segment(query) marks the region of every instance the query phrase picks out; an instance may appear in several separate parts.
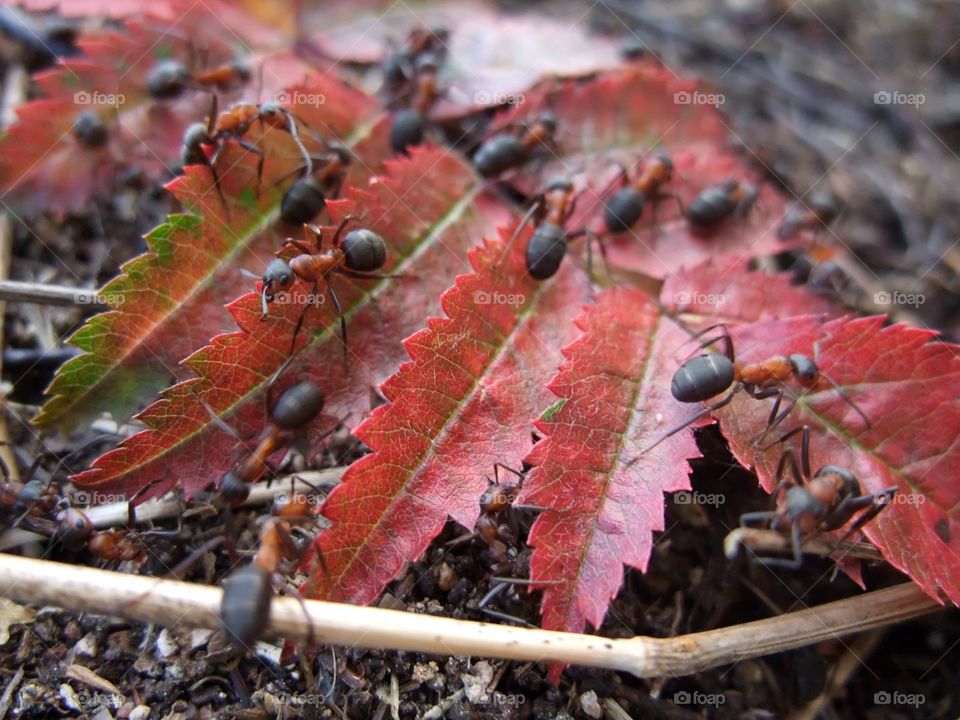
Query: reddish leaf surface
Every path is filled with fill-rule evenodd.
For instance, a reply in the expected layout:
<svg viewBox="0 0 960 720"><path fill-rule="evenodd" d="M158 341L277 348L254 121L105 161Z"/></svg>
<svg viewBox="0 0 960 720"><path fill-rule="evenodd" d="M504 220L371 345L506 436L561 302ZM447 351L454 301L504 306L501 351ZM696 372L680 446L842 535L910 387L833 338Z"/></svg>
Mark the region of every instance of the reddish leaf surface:
<svg viewBox="0 0 960 720"><path fill-rule="evenodd" d="M503 252L503 242L488 242L469 254L475 274L462 276L441 298L446 319L430 319L428 327L403 342L411 358L381 389L390 404L377 409L355 432L375 451L352 465L321 511L334 524L318 538L317 547L325 559L326 573L315 566L307 587L308 595L362 603L373 601L407 561L415 560L442 528L448 516L471 529L479 514L479 498L487 483L484 476L497 460L514 466L529 448L529 424L550 397L544 386L560 359L559 348L577 334L571 321L590 290L584 274L572 264L565 264L550 283L539 283L522 272L524 260L521 244L517 242L501 267L494 267Z"/></svg>
<svg viewBox="0 0 960 720"><path fill-rule="evenodd" d="M856 475L864 492L872 493L893 485L899 488L895 501L865 528L865 533L893 566L905 572L936 600L960 602L960 488L956 481L960 467L960 449L957 442L958 408L956 397L960 396L960 363L957 346L935 341L933 332L898 325L883 327L883 317L834 320L825 324L821 318L808 316L777 320L768 320L737 327L733 332L738 361L759 361L773 354L801 353L813 356L815 342L820 342L819 368L836 382L871 419L871 430L827 382L801 396L794 411L771 441L787 430L806 424L813 429L811 460L813 471L830 463L848 468ZM761 454L748 442L764 429L772 400L759 401L741 396L719 414L722 429L740 463L755 466L768 492L774 486L774 471L783 448L776 446Z"/></svg>
<svg viewBox="0 0 960 720"><path fill-rule="evenodd" d="M562 352L566 359L548 388L564 402L559 408L552 408L535 426L547 437L537 444L526 460L533 465L520 501L550 508L537 517L527 541L535 548L531 561L531 580L543 584L543 628L579 632L589 623L597 628L621 585L623 565L646 569L652 546L652 532L664 528L664 493L690 488L685 459L701 456L690 433L673 435L632 464L627 462L660 437L664 431L690 417L690 410L671 401L669 386L677 353L690 335L663 315L648 296L630 289L607 290L576 322L583 334Z"/></svg>
<svg viewBox="0 0 960 720"><path fill-rule="evenodd" d="M693 80L674 76L667 70L646 65L604 75L587 84L566 83L548 96L544 104L557 116L559 156L510 180L530 195L539 192L550 177L569 176L583 191L569 227L589 226L602 233L602 210L616 188L611 188L622 167L642 166L655 150L667 152L675 164L674 179L667 188L687 206L705 188L731 178L752 182L761 189L757 204L745 219L732 218L706 237L691 233L674 200L666 199L657 203L657 225L654 233L652 204L648 207L632 230L606 239L610 263L616 268L661 279L683 266L692 267L712 257L725 264L779 252L793 246L776 238L776 228L785 212L785 200L774 189L764 184L740 157L728 151L730 134L719 113L710 105L685 104L678 99L702 91ZM534 117L541 107L530 102L504 117L504 121Z"/></svg>
<svg viewBox="0 0 960 720"><path fill-rule="evenodd" d="M124 265L124 273L102 289L113 311L94 317L69 340L87 352L66 363L47 392L51 397L35 421L42 426L73 427L106 411L124 421L176 378L183 379L190 374L178 366L181 360L218 333L235 327L223 305L251 287L252 281L240 272L245 268L259 275L279 245L278 231L271 227L278 218L281 193L292 181L289 174L303 163L290 136L275 129L252 133L252 139L266 154L259 198L251 190L257 186L256 157L234 145L228 148L219 161L220 185L230 207L229 218L207 168L197 165L167 186L184 206L202 214L175 216L147 236L150 251ZM372 122L378 111L372 100L332 80L320 80L310 89L331 101L314 107L297 107L298 115L304 116L311 127L350 141L359 124ZM296 89L290 97L301 97L305 92Z"/></svg>
<svg viewBox="0 0 960 720"><path fill-rule="evenodd" d="M686 323L691 327L722 322L731 325L767 318L786 317L808 314L819 314L835 316L842 314L839 304L831 301L826 294L816 293L803 286L793 285L788 273L772 274L747 271L747 264L738 258L728 258L725 262L712 259L691 268L683 268L667 277L661 290L660 299L663 310L673 316L682 314Z"/></svg>
<svg viewBox="0 0 960 720"><path fill-rule="evenodd" d="M510 218L510 213L493 197L485 194L473 171L454 155L435 149L416 150L411 158L388 164L389 176L369 186L369 192L349 188L346 200L329 203L335 220L349 211L364 217L364 225L383 236L388 246L388 272L401 273L405 278L353 282L337 276L336 286L349 326L350 356L345 363L337 320L329 302L309 310L300 341L301 349L281 384L310 377L326 392L326 414L352 425L369 412L370 390L386 380L407 356L400 341L423 326L424 319L440 310L439 298L458 268L467 268L466 251L478 236ZM242 434L257 434L264 426L264 394L267 381L288 357L292 333L310 289L299 284L292 289L291 302L272 304L266 321L260 321L260 295L250 292L227 307L242 331L220 336L184 362L198 377L173 387L139 416L149 429L127 440L122 446L98 459L92 469L73 478L78 485L129 494L149 483L156 483L147 496L158 495L180 482L189 496L220 475L236 460L235 440L212 421L199 398Z"/></svg>

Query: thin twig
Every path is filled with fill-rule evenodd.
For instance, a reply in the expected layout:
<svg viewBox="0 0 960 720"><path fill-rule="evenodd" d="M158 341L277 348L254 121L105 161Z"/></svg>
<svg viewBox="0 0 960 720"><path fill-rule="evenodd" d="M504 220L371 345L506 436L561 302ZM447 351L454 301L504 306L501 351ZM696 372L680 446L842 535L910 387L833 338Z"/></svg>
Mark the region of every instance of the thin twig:
<svg viewBox="0 0 960 720"><path fill-rule="evenodd" d="M729 532L724 541L724 549L728 558L733 559L742 544L758 556L765 556L771 553L793 553L790 537L774 530L741 527ZM839 556L863 559L878 562L882 560L882 556L875 547L867 543L845 541L841 542L827 536L812 536L801 542L802 553L823 556Z"/></svg>
<svg viewBox="0 0 960 720"><path fill-rule="evenodd" d="M943 609L914 584L908 583L776 617L726 628L670 638L637 637L625 640L434 617L387 609L277 597L271 603L269 630L292 640L318 639L333 645L393 649L444 655L481 656L605 667L647 677L687 675L721 665L833 639ZM55 605L69 609L168 625L219 628L220 588L132 575L8 555L0 564L0 592L20 602Z"/></svg>
<svg viewBox="0 0 960 720"><path fill-rule="evenodd" d="M11 302L25 302L45 305L64 306L77 306L101 308L108 307L98 290L92 289L28 282L4 280L0 282L0 300Z"/></svg>

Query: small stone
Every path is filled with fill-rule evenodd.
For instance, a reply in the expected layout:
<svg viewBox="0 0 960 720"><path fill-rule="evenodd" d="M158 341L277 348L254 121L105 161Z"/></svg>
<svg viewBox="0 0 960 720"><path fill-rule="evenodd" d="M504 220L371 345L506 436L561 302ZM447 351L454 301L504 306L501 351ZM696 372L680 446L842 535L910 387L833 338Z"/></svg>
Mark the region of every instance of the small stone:
<svg viewBox="0 0 960 720"><path fill-rule="evenodd" d="M151 707L144 705L138 705L131 710L128 720L148 720L151 713Z"/></svg>
<svg viewBox="0 0 960 720"><path fill-rule="evenodd" d="M598 720L603 717L603 711L599 703L597 694L594 690L590 690L580 695L580 703L582 711L589 717Z"/></svg>
<svg viewBox="0 0 960 720"><path fill-rule="evenodd" d="M159 633L156 643L156 647L158 652L162 657L167 658L178 652L179 646L171 632L165 628Z"/></svg>
<svg viewBox="0 0 960 720"><path fill-rule="evenodd" d="M95 635L92 633L88 633L76 643L74 647L75 653L78 655L92 658L98 656L98 644Z"/></svg>

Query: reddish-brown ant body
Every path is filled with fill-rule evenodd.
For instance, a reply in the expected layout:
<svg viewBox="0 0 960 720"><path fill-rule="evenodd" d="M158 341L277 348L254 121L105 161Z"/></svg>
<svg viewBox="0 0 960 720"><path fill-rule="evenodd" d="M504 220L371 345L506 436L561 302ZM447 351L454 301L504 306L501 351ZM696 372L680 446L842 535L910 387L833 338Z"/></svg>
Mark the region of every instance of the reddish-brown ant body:
<svg viewBox="0 0 960 720"><path fill-rule="evenodd" d="M797 569L802 565L801 539L818 532L835 530L844 526L858 513L862 513L845 535L844 539L869 522L890 503L898 488L893 486L869 495L863 495L858 481L848 469L828 464L811 476L810 453L810 427L802 426L785 434L776 443L782 442L798 432L802 432L801 460L799 469L792 450L785 449L779 462L776 476L778 484L775 495L786 485L790 486L777 498L776 510L747 513L741 516L741 526L746 527L752 523L768 522L774 531L789 533L793 555L792 559L774 558L759 558L764 565ZM791 473L793 482L783 479L787 468Z"/></svg>
<svg viewBox="0 0 960 720"><path fill-rule="evenodd" d="M604 224L608 233L623 233L634 226L641 216L648 202L654 203L667 197L672 197L679 201L673 194L663 192L662 187L672 180L674 168L672 160L664 153L657 153L643 168L639 175L631 181L628 171L623 167L619 181L623 186L607 201L604 212Z"/></svg>
<svg viewBox="0 0 960 720"><path fill-rule="evenodd" d="M707 232L712 231L724 221L733 216L744 217L756 202L759 193L755 186L735 179L731 179L704 189L688 206L685 214L694 231Z"/></svg>
<svg viewBox="0 0 960 720"><path fill-rule="evenodd" d="M324 251L322 230L315 226L307 226L316 238L315 249L295 240L289 240L302 254L288 261L278 258L269 264L262 281L262 302L263 318L267 315L268 303L273 301L278 292L288 289L297 278L312 284L312 296L306 304L293 333L292 350L295 346L297 336L302 326L306 312L311 304L316 303L319 285L322 280L340 319L341 333L345 348L347 343L346 324L338 298L330 282L330 275L337 273L356 279L373 279L385 277L374 273L386 263L386 247L381 237L367 229L359 228L343 234L345 228L355 217L347 214L342 220L334 232L330 249Z"/></svg>
<svg viewBox="0 0 960 720"><path fill-rule="evenodd" d="M797 398L785 383L792 379L805 389L813 389L821 379L826 379L863 420L867 428L871 427L870 421L836 383L819 371L816 360L802 354L776 355L758 363L740 363L735 360L733 342L725 326L721 324L707 327L694 337L698 337L718 327L722 328L721 334L703 345L705 347L716 342L723 342L723 354L705 353L686 360L675 373L671 382L671 393L677 401L685 403L700 403L708 401L729 390L726 396L682 424L672 429L641 453L647 452L668 437L682 430L700 418L728 405L741 390L756 399L776 397L767 425L760 438L764 436L780 423L793 409ZM790 395L790 403L785 410L779 411L784 395ZM814 357L819 357L819 340L814 344Z"/></svg>
<svg viewBox="0 0 960 720"><path fill-rule="evenodd" d="M270 412L270 423L261 435L254 449L222 477L220 487L223 498L232 506L241 505L249 497L250 487L268 468L267 460L287 442L292 435L313 420L322 411L325 397L321 389L311 381L300 381L285 390L277 399Z"/></svg>
<svg viewBox="0 0 960 720"><path fill-rule="evenodd" d="M544 192L537 196L505 247L498 264L507 256L513 243L528 223L534 222L535 230L527 245L525 256L527 272L537 280L545 280L556 274L566 253L569 241L588 233L585 228L570 232L564 228L575 210L576 200L573 184L567 179L555 179L549 183Z"/></svg>
<svg viewBox="0 0 960 720"><path fill-rule="evenodd" d="M556 119L550 113L541 113L531 124L519 133L506 131L494 135L482 143L474 155L473 160L479 174L485 178L494 178L506 171L523 165L530 157L534 149L539 145L549 145L554 142L557 129Z"/></svg>
<svg viewBox="0 0 960 720"><path fill-rule="evenodd" d="M481 496L480 501L481 514L477 521L476 527L477 535L488 544L492 555L496 561L503 562L507 560L508 549L517 543L516 521L513 517L510 522L504 522L504 516L513 508L513 504L520 492L525 477L524 473L499 463L494 463L494 479ZM520 481L501 484L498 473L501 468L517 476Z"/></svg>
<svg viewBox="0 0 960 720"><path fill-rule="evenodd" d="M205 91L226 91L248 82L251 76L249 68L239 61L230 62L193 76L185 65L175 60L162 60L152 67L147 76L147 90L151 97L158 100L166 100L178 98L189 88Z"/></svg>
<svg viewBox="0 0 960 720"><path fill-rule="evenodd" d="M831 194L818 192L811 194L806 204L798 203L789 210L777 230L777 234L780 239L788 239L797 235L800 231L807 230L815 233L827 227L840 213L840 209L837 199Z"/></svg>

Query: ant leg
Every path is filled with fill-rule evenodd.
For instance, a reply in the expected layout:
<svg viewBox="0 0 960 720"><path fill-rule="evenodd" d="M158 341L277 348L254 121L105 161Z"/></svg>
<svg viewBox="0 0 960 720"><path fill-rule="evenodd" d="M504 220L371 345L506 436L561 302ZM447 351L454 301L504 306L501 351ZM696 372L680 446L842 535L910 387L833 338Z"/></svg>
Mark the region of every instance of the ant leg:
<svg viewBox="0 0 960 720"><path fill-rule="evenodd" d="M768 567L782 567L794 570L799 569L802 565L802 552L800 542L800 535L798 525L794 524L791 529L791 544L793 555L793 559L773 558L759 558L760 563Z"/></svg>
<svg viewBox="0 0 960 720"><path fill-rule="evenodd" d="M298 131L296 123L292 114L284 108L283 113L287 119L288 127L288 131L291 136L304 157L306 170L305 175L310 176L313 171L313 167L312 158L303 144Z"/></svg>
<svg viewBox="0 0 960 720"><path fill-rule="evenodd" d="M256 196L259 199L263 169L265 160L265 156L262 150L252 143L243 139L238 137L236 141L241 147L248 151L258 155L257 175Z"/></svg>
<svg viewBox="0 0 960 720"><path fill-rule="evenodd" d="M746 527L753 523L759 523L773 520L777 515L777 511L759 511L742 514L740 517L740 527Z"/></svg>
<svg viewBox="0 0 960 720"><path fill-rule="evenodd" d="M301 252L308 255L313 255L314 251L304 243L295 239L291 238L287 241ZM319 239L319 233L318 236Z"/></svg>
<svg viewBox="0 0 960 720"><path fill-rule="evenodd" d="M508 255L515 240L535 215L543 207L545 200L542 194L536 197L528 210L524 215L504 249L500 257L495 264L495 267L500 267Z"/></svg>
<svg viewBox="0 0 960 720"><path fill-rule="evenodd" d="M331 241L332 247L339 247L342 233L348 224L353 221L357 221L359 219L356 215L350 214L346 214L341 220L335 231ZM318 252L321 248L318 243Z"/></svg>
<svg viewBox="0 0 960 720"><path fill-rule="evenodd" d="M793 477L794 483L798 486L802 486L804 483L799 471L795 456L791 450L787 449L783 453L778 464L776 474L777 484L772 493L776 497L787 483L783 478L784 474L788 467Z"/></svg>
<svg viewBox="0 0 960 720"><path fill-rule="evenodd" d="M715 337L700 344L699 348L704 349L718 342L723 342L723 353L731 362L735 362L734 349L733 342L726 324L722 322L709 325L703 328L692 335L687 342L699 339L716 328L722 328L722 332Z"/></svg>
<svg viewBox="0 0 960 720"><path fill-rule="evenodd" d="M889 504L898 490L898 486L892 486L872 494L845 498L833 513L837 519L832 521L828 520L823 526L825 530L832 530L839 527L857 511L869 507L870 511L864 512L844 535L841 541L846 540L854 533L873 519Z"/></svg>
<svg viewBox="0 0 960 720"><path fill-rule="evenodd" d="M346 323L339 300L331 284L328 281L327 286L328 293L333 303L334 307L339 319L343 344L343 352L344 358L346 361L348 347Z"/></svg>
<svg viewBox="0 0 960 720"><path fill-rule="evenodd" d="M821 376L825 378L841 397L863 420L867 430L872 429L872 423L864 412L858 407L844 390L828 375L821 373ZM830 338L832 334L828 334L825 338L821 338L814 342L814 363L817 363L820 355L820 345L822 341Z"/></svg>
<svg viewBox="0 0 960 720"><path fill-rule="evenodd" d="M495 462L494 466L495 484L499 485L499 469L501 468L511 473L519 478L519 487L522 487L522 484L525 478L525 473L519 471L499 462Z"/></svg>
<svg viewBox="0 0 960 720"><path fill-rule="evenodd" d="M298 335L303 325L306 315L310 309L311 305L318 304L318 281L315 280L313 284L310 297L305 304L296 324L292 337L289 357L291 360L295 353Z"/></svg>

